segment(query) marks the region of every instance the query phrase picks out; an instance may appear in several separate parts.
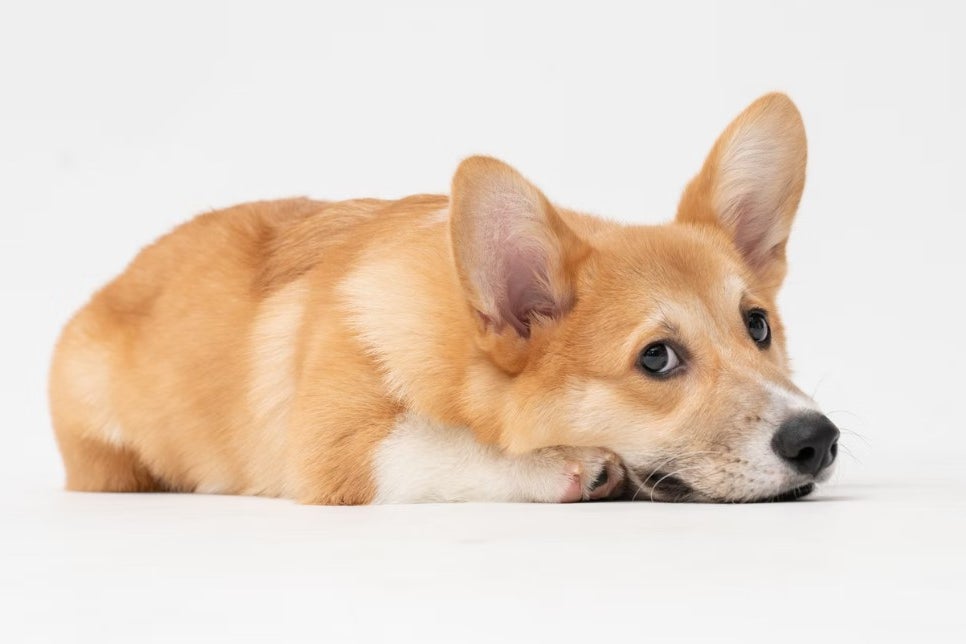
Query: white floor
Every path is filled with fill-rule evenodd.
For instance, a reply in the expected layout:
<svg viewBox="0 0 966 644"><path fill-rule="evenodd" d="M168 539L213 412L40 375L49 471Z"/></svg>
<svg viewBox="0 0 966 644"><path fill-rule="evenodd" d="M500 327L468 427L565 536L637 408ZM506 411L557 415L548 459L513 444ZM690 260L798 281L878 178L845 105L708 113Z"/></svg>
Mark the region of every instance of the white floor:
<svg viewBox="0 0 966 644"><path fill-rule="evenodd" d="M524 642L808 641L902 642L965 641L966 510L964 477L947 473L928 479L833 484L810 499L793 503L724 506L610 503L563 506L515 505L437 505L346 508L305 507L278 500L206 496L69 494L51 488L7 499L0 566L0 626L7 642L253 641Z"/></svg>

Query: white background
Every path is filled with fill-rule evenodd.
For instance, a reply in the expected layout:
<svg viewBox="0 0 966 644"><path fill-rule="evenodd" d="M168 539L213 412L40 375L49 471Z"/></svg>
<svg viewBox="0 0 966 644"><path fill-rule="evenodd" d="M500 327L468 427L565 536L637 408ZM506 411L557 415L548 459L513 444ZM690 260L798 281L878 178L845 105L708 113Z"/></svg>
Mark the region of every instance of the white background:
<svg viewBox="0 0 966 644"><path fill-rule="evenodd" d="M962 424L963 278L966 274L963 178L966 174L966 18L954 2L636 3L163 3L27 2L0 5L0 388L4 413L0 426L0 641L528 641L572 640L963 641L966 433ZM558 203L631 222L657 223L672 216L680 191L726 123L759 94L788 91L804 115L810 143L809 178L790 246L790 273L781 301L799 381L846 431L839 475L813 501L769 506L436 506L381 508L305 508L283 501L210 497L71 495L58 491L62 475L46 412L45 382L50 350L61 325L95 288L120 271L138 248L194 213L251 199L303 195L329 199L445 191L458 160L472 153L492 153L517 166Z"/></svg>

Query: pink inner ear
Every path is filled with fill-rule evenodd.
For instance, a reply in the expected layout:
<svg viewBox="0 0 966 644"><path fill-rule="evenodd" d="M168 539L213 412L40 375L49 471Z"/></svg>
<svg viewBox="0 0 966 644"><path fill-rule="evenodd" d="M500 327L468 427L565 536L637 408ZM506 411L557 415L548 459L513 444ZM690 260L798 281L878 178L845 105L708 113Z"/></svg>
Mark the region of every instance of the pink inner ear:
<svg viewBox="0 0 966 644"><path fill-rule="evenodd" d="M760 267L767 257L769 252L773 246L774 229L778 222L776 213L769 212L755 201L754 197L746 195L734 207L729 218L735 244L746 260L753 267Z"/></svg>
<svg viewBox="0 0 966 644"><path fill-rule="evenodd" d="M560 309L549 290L546 268L546 260L538 249L515 244L506 250L503 266L505 285L504 297L499 300L500 316L508 323L523 337L529 337L532 319L536 315L554 317L560 313Z"/></svg>
<svg viewBox="0 0 966 644"><path fill-rule="evenodd" d="M458 208L454 233L458 255L476 291L476 305L487 324L497 329L509 325L522 337L529 338L534 319L538 317L560 317L566 304L560 301L567 285L552 283L558 273L563 243L550 220L557 214L538 190L510 170L505 168L486 180L466 183L463 198L457 201ZM459 182L454 180L454 190Z"/></svg>

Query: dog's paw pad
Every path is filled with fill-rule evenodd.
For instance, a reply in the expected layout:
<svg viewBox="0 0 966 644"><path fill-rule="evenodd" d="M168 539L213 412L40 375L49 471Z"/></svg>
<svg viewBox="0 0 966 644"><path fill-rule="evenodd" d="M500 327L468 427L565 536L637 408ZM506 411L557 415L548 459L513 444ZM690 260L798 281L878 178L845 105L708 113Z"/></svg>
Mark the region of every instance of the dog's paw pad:
<svg viewBox="0 0 966 644"><path fill-rule="evenodd" d="M619 457L609 450L600 448L564 447L556 447L545 450L545 457L560 463L558 471L564 474L563 489L556 501L565 503L612 498L618 496L623 490L625 479L625 472Z"/></svg>

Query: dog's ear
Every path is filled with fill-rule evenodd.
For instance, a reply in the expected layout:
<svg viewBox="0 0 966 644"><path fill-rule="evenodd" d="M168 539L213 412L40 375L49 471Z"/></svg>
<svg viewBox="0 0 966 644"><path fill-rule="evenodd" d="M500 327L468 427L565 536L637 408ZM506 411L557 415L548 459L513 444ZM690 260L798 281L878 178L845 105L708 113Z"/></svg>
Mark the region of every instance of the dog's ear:
<svg viewBox="0 0 966 644"><path fill-rule="evenodd" d="M778 289L785 275L785 247L804 186L807 152L804 126L798 110L787 96L775 93L761 97L742 112L726 129L716 142L699 173L686 188L679 205L677 222L716 225L724 229L753 272L757 274L765 288Z"/></svg>
<svg viewBox="0 0 966 644"><path fill-rule="evenodd" d="M484 327L501 334L509 325L521 339L529 338L532 325L560 317L568 311L573 301L572 264L581 256L583 244L561 218L543 194L510 166L493 158L477 156L464 160L458 168L452 181L450 225L456 266L470 305L478 312Z"/></svg>

